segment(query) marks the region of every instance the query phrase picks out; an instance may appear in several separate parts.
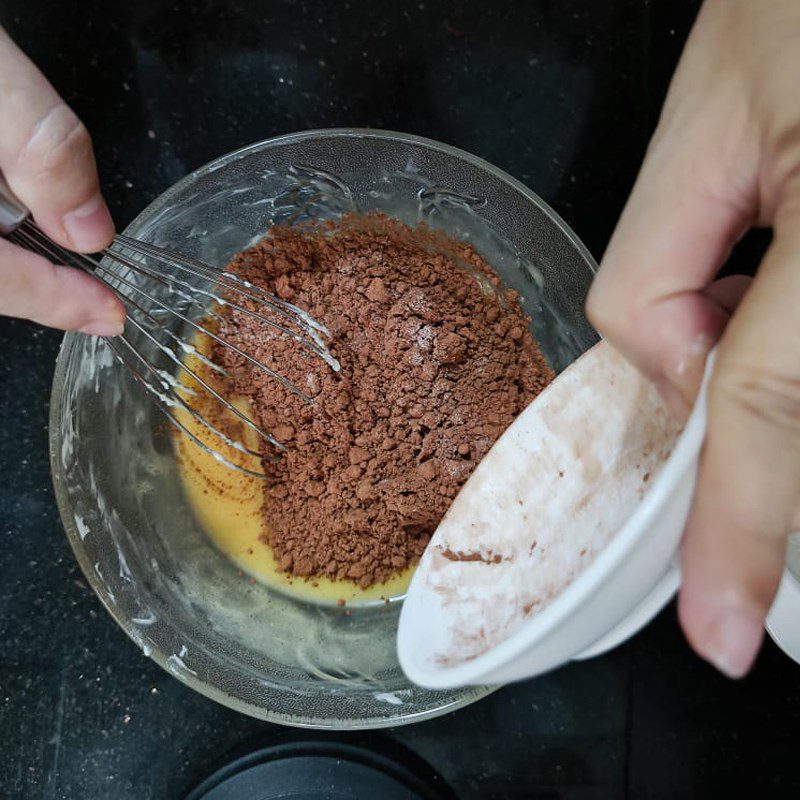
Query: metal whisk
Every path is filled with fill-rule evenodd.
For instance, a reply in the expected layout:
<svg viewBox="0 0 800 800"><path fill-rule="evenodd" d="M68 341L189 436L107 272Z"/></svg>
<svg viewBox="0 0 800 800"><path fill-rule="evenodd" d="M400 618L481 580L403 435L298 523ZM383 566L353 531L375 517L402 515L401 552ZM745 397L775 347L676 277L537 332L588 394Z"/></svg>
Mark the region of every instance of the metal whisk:
<svg viewBox="0 0 800 800"><path fill-rule="evenodd" d="M261 478L265 473L235 463L194 433L176 416L175 409L184 411L227 447L261 460L263 454L234 439L203 415L187 398L201 391L263 440L279 450L285 447L218 392L216 388L185 360L188 355L223 378L225 369L168 326L172 322L235 352L245 360L311 404L313 398L263 362L220 335L214 323L223 321L218 310L228 307L259 321L280 335L291 338L338 372L339 364L324 345L329 331L300 308L275 296L232 273L121 234L116 236L109 247L92 256L75 253L53 242L32 220L29 210L16 198L0 175L0 235L19 245L56 263L82 269L109 285L126 306L127 318L124 335L103 339L118 359L157 402L158 407L181 433L226 466ZM171 369L161 369L135 341L137 337L156 349ZM164 301L153 288L163 286L169 299Z"/></svg>

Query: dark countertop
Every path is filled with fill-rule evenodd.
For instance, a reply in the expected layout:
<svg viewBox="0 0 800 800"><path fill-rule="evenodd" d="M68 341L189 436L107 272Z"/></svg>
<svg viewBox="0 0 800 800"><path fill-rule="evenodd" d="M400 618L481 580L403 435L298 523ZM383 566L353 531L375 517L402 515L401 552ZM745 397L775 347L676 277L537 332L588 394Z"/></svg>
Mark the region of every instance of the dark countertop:
<svg viewBox="0 0 800 800"><path fill-rule="evenodd" d="M60 3L38 0L4 0L0 20L35 59L93 131L105 191L120 227L155 196L194 167L244 144L288 131L337 125L382 127L421 134L463 147L504 168L539 192L567 219L595 255L601 255L634 177L669 78L698 3L666 0L549 0L474 2L327 2ZM0 323L0 586L0 796L9 798L178 799L224 753L257 737L282 738L287 732L228 710L188 689L143 656L108 616L83 580L63 534L51 488L46 445L47 401L60 334L4 319ZM768 641L752 675L740 683L726 681L689 652L671 607L633 641L604 657L508 688L455 715L385 733L429 762L462 798L699 798L753 795L797 798L800 794L800 669ZM758 242L740 257L751 265Z"/></svg>

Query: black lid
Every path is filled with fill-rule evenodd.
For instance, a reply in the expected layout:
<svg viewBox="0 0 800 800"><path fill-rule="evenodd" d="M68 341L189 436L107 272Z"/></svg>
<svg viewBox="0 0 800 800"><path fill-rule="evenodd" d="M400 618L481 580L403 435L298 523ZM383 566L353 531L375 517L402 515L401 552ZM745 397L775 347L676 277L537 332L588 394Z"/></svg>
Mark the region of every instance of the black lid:
<svg viewBox="0 0 800 800"><path fill-rule="evenodd" d="M376 798L383 800L445 800L453 795L443 789L435 788L420 775L421 771L383 755L353 744L318 741L299 741L268 746L238 757L213 773L187 796L185 800L357 800Z"/></svg>

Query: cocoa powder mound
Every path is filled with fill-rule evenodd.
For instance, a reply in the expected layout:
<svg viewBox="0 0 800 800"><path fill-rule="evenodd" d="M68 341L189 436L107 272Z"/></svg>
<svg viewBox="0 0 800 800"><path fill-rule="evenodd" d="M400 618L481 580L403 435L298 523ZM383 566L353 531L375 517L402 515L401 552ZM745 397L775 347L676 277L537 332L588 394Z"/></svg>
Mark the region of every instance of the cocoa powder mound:
<svg viewBox="0 0 800 800"><path fill-rule="evenodd" d="M329 348L342 365L338 375L318 357L240 311L227 309L220 333L261 360L315 399L310 405L227 348L216 351L233 382L233 391L250 399L258 423L287 446L278 461L265 459L265 536L283 570L295 575L353 580L363 587L383 582L419 559L446 509L480 460L519 412L551 381L553 374L532 337L514 291L501 291L498 277L472 248L423 226L413 229L377 213L314 228L272 227L264 241L236 256L228 268L248 281L304 309L333 334Z"/></svg>

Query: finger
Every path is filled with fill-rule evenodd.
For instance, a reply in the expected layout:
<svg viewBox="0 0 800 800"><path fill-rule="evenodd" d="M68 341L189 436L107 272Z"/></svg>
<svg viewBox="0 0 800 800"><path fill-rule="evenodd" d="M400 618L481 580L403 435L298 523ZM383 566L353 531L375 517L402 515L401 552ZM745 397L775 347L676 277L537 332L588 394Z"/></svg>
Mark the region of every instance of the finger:
<svg viewBox="0 0 800 800"><path fill-rule="evenodd" d="M110 214L101 196L90 136L73 111L68 108L33 64L0 28L0 118L3 134L0 138L0 168L13 192L31 209L39 226L50 236L65 247L80 251L96 251L110 243L114 230Z"/></svg>
<svg viewBox="0 0 800 800"><path fill-rule="evenodd" d="M795 222L794 229L781 229L759 270L759 274L732 319L722 340L709 395L708 432L700 469L695 500L682 549L683 581L679 606L682 625L694 648L726 674L737 678L748 671L763 639L764 619L775 594L783 569L788 533L795 527L800 489L800 337L789 333L797 328L796 306L800 293L800 226Z"/></svg>
<svg viewBox="0 0 800 800"><path fill-rule="evenodd" d="M587 304L588 317L601 333L655 382L678 414L688 411L701 382L705 357L726 326L729 314L706 290L736 241L755 219L757 160L749 142L746 120L721 114L710 97L706 107L689 116L683 108L665 112L591 290Z"/></svg>
<svg viewBox="0 0 800 800"><path fill-rule="evenodd" d="M125 308L112 290L93 277L74 268L54 265L42 257L17 247L0 237L0 314L29 319L48 326L69 330L78 330L90 334L111 336L121 334L124 328Z"/></svg>

